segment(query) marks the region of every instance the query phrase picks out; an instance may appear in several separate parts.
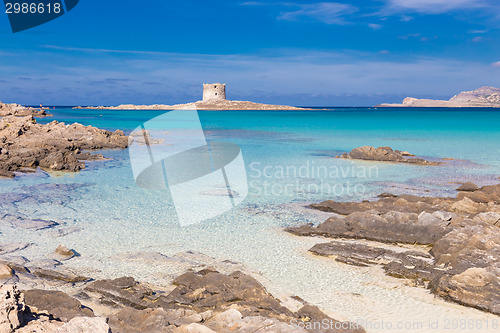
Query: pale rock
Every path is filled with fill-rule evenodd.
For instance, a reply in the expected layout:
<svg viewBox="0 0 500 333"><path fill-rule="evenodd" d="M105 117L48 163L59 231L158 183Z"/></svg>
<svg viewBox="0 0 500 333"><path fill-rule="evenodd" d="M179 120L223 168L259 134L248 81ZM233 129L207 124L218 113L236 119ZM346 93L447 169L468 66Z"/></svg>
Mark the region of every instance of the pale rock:
<svg viewBox="0 0 500 333"><path fill-rule="evenodd" d="M226 326L230 327L241 320L243 316L242 315L238 310L234 309L230 309L226 311L215 316L214 316L213 320Z"/></svg>
<svg viewBox="0 0 500 333"><path fill-rule="evenodd" d="M11 278L14 274L13 270L7 265L5 264L0 264L0 279L6 279Z"/></svg>
<svg viewBox="0 0 500 333"><path fill-rule="evenodd" d="M69 249L65 246L61 244L56 249L54 253L54 256L62 260L68 260L74 257L75 256L75 252Z"/></svg>
<svg viewBox="0 0 500 333"><path fill-rule="evenodd" d="M75 317L55 331L55 333L109 333L110 329L108 324L106 318L100 317Z"/></svg>
<svg viewBox="0 0 500 333"><path fill-rule="evenodd" d="M465 213L474 214L478 212L481 208L481 204L477 203L466 197L461 200L454 203L450 206L450 210L454 212L461 213Z"/></svg>
<svg viewBox="0 0 500 333"><path fill-rule="evenodd" d="M216 333L216 332L209 328L203 325L195 323L179 327L176 331L176 332L181 333Z"/></svg>
<svg viewBox="0 0 500 333"><path fill-rule="evenodd" d="M25 307L24 301L24 297L17 287L12 285L6 285L0 287L0 333L10 333L19 327L20 327L23 322L23 314Z"/></svg>
<svg viewBox="0 0 500 333"><path fill-rule="evenodd" d="M484 213L481 213L475 216L473 220L478 222L482 221L487 223L495 225L499 225L500 223L500 214L496 212L488 212Z"/></svg>

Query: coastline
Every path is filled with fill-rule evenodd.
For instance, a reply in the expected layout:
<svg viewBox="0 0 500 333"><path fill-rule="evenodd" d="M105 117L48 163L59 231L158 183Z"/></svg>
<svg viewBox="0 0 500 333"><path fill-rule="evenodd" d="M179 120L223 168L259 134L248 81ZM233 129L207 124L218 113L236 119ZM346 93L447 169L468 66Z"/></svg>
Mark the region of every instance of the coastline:
<svg viewBox="0 0 500 333"><path fill-rule="evenodd" d="M120 259L117 257L110 260L107 256L112 254L113 248L103 247L103 257L86 258L90 250L80 246L84 243L79 243L79 246L75 246L75 250L82 253L82 257L75 257L69 260L64 261L62 265L56 265L55 270L73 268L75 272L79 272L82 267L86 266L84 270L86 274L79 273L88 276L95 277L96 279L118 277L122 276L123 274L128 275L134 276L137 280L142 281L142 273L137 260L141 261L140 257L136 257L136 261L129 259L134 257L135 254L129 254L129 256L125 256ZM66 226L62 223L59 225L55 225L49 223L51 221L30 221L25 219L26 220L19 220L13 221L19 225L35 225L35 223L38 223L37 229L43 227L41 232L45 235L49 233L55 232L63 234L67 233L68 237L64 238L64 242L75 243L75 239L79 237L79 231L73 230L67 230L71 228ZM111 265L108 271L103 271L98 274L92 272L92 260L95 260L96 263L102 260L111 263L116 263L120 261L128 261L131 267L137 265L137 268L134 268L127 271L125 267L116 268ZM338 297L346 299L351 298L350 301L352 303L354 298L359 300L354 302L359 302L364 305L373 295L367 296L355 296L353 293L352 295L346 291L347 292ZM331 267L327 262L330 258L319 259L321 260L319 261L324 262L325 266L328 265L329 269L335 270L339 270L347 276L352 276L348 274L354 274L353 271L348 270L342 271L342 266L332 265ZM350 318L349 314L349 310L345 310L339 315L335 315L335 309L328 311L331 317L344 320ZM78 191L78 187L68 186L60 186L61 193L66 193L66 195L69 199L71 197L73 192ZM297 260L296 253L291 252L295 250L291 247L286 250L282 256L283 258L288 257L286 260ZM32 194L24 200L29 201L29 200L42 203L43 199L42 198L34 199L35 188L29 188L24 190ZM280 287L268 287L269 285L264 278L260 278L263 280L258 279L266 286L268 290L273 290L272 295L281 296L282 294L286 294L286 291L283 293L273 291ZM404 279L402 282L396 282L392 280L394 278L390 278L384 283L391 284L393 288L401 288L401 285L407 283ZM169 257L175 257L175 254L171 255L170 253L166 251L167 247L161 249L157 255L151 257L157 258L164 259L165 253L167 253ZM114 227L110 226L103 230L98 230L104 234L111 235L114 233L120 233ZM24 250L18 250L17 255L25 256L31 259L28 254L33 252L35 250L28 248ZM319 305L323 309L325 306L325 304L321 302L318 304L314 302L314 297L308 296L310 297L306 297L308 302L311 304ZM367 268L362 274L370 274L370 272L379 272L377 266L372 268ZM150 240L151 244L155 244L155 240L153 235L148 235L144 233L144 238ZM325 279L326 273L327 275L329 270L325 269L321 271L323 276L317 276L314 281L317 282L317 279L321 278ZM416 298L423 299L428 303L431 297L423 298L424 293L422 288L422 292ZM449 308L454 308L448 302L446 306L440 300L438 303L440 307ZM308 250L313 244L308 248L304 249L304 253L300 254L306 256L311 256L314 254L308 253ZM45 192L44 187L40 187L41 194L46 193L51 193L49 190L49 186L46 187L47 192ZM271 250L271 253L279 254L280 249L276 248ZM301 296L303 295L295 290L291 295L297 295ZM466 312L468 313L472 313L476 316L481 317L482 315L475 312ZM298 243L303 241L297 237L297 239L291 241ZM169 287L166 285L164 286L156 286L154 287L160 289ZM463 307L458 307L457 312L461 311L465 311ZM392 292L387 287L387 295L390 296ZM164 263L172 263L172 261L166 258ZM15 199L17 205L22 200L19 198ZM152 265L158 265L158 262L152 261ZM121 275L115 275L119 270L122 274ZM110 242L111 242L107 237L102 239ZM286 277L283 277L283 280L277 280L282 282L286 280ZM162 228L158 228L157 233L161 232ZM28 236L25 241L30 242ZM83 264L87 260L91 260L85 264ZM331 307L335 308L335 304L331 305ZM278 232L283 233L281 228ZM291 237L295 238L295 236L284 236L287 237ZM44 226L45 222L50 224ZM167 273L173 275L172 271ZM82 225L81 228L88 228ZM105 150L103 155L107 155ZM386 163L381 161L376 163ZM189 237L187 232L185 237ZM308 243L312 242L312 240L308 240ZM184 250L190 250L188 247ZM16 255L16 252L13 252L13 255ZM263 276L258 273L257 272L258 276ZM286 289L283 285L281 288ZM400 152L405 154L406 156L406 152ZM112 223L111 219L108 223ZM156 233L151 231L148 233ZM263 248L262 244L259 248ZM193 249L198 251L201 249ZM126 240L125 235L121 235L125 238ZM10 199L5 198L6 201ZM356 267L354 271L358 270ZM51 260L52 264L55 263ZM89 206L89 212L91 209ZM118 240L121 237L117 237ZM373 268L376 271L372 271ZM179 274L183 274L180 271ZM322 284L318 284L319 287ZM64 288L60 286L58 288ZM137 237L142 238L138 235ZM164 267L168 267L168 264L167 265ZM55 199L59 200L57 197ZM54 218L56 221L58 219Z"/></svg>

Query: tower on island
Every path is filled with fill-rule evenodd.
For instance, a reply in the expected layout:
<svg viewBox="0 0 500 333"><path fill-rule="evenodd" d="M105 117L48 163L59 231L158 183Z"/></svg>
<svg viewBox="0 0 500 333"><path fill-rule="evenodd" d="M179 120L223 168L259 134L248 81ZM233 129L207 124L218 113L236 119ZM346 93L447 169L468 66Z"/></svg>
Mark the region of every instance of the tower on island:
<svg viewBox="0 0 500 333"><path fill-rule="evenodd" d="M203 84L203 101L218 100L226 100L226 84L214 83L212 84Z"/></svg>

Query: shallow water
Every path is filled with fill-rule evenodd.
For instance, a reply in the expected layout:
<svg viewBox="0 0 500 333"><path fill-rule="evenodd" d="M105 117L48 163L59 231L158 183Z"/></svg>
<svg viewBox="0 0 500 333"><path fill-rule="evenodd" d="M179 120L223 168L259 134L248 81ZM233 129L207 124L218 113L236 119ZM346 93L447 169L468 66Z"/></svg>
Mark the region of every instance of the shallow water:
<svg viewBox="0 0 500 333"><path fill-rule="evenodd" d="M301 238L282 232L283 227L311 222L320 223L326 218L324 214L304 209L306 203L331 199L344 201L370 199L382 192L440 195L455 195L456 182L470 180L480 184L496 183L500 170L500 112L494 110L430 109L335 109L327 111L281 112L256 111L198 112L207 141L231 142L240 146L245 163L249 189L248 195L241 205L216 218L186 227L179 225L174 207L164 192L141 189L135 185L127 151L106 151L102 153L111 160L90 162L86 170L76 174L40 172L0 181L0 193L17 193L16 203L3 195L0 202L3 212L23 213L26 217L53 220L61 223L60 230L74 232L56 238L53 230L23 230L1 225L1 243L16 241L35 244L17 253L33 260L44 258L61 243L78 251L81 256L68 261L65 265L77 267L96 277L132 275L139 280L159 284L174 274L175 267L122 259L135 252L160 252L167 255L189 250L201 252L219 259L240 262L260 275L269 290L277 295L296 295L324 309L337 319L361 321L369 332L401 331L400 324L408 332L494 332L493 323L498 317L436 299L425 290L406 286L402 281L386 277L377 269L356 268L311 255L307 251L319 239ZM144 122L164 113L156 111L121 111L52 109L53 117L39 120L46 123L54 120L83 123L113 130L119 128L129 133ZM439 166L421 166L349 161L332 157L362 145L388 146L430 158L455 158ZM463 329L453 330L455 321L465 319L472 321Z"/></svg>

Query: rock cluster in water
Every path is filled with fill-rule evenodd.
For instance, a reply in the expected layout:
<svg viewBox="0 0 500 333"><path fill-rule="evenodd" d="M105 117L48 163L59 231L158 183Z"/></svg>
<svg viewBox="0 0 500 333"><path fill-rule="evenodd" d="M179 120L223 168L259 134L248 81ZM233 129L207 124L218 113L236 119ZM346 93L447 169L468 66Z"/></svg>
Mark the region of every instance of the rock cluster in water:
<svg viewBox="0 0 500 333"><path fill-rule="evenodd" d="M363 160L372 161L382 161L387 162L406 163L424 165L438 165L442 163L429 161L421 158L415 158L414 155L409 153L405 151L394 150L390 147L381 147L375 148L371 146L364 146L353 149L350 153L344 153L336 158L351 159Z"/></svg>
<svg viewBox="0 0 500 333"><path fill-rule="evenodd" d="M359 266L382 265L388 275L400 278L410 279L414 284L428 287L433 293L454 302L500 315L500 185L488 186L478 188L473 184L466 184L456 198L444 198L422 197L410 195L394 195L383 193L379 201L345 202L328 201L311 205L312 208L337 214L318 226L310 225L288 228L287 231L300 236L319 236L350 240L339 240L314 246L310 251L318 255L334 257L336 261ZM392 251L382 246L366 245L353 240L369 240L382 243L401 244L418 244L431 246L430 251L399 250Z"/></svg>
<svg viewBox="0 0 500 333"><path fill-rule="evenodd" d="M103 130L90 126L85 126L76 123L69 125L55 121L45 125L38 124L32 115L23 117L11 116L0 118L0 176L7 177L14 177L14 171L32 171L38 167L59 171L78 171L85 168L84 160L103 159L102 155L93 155L83 151L117 148L126 148L128 144L128 138L123 132L118 130L114 132Z"/></svg>

